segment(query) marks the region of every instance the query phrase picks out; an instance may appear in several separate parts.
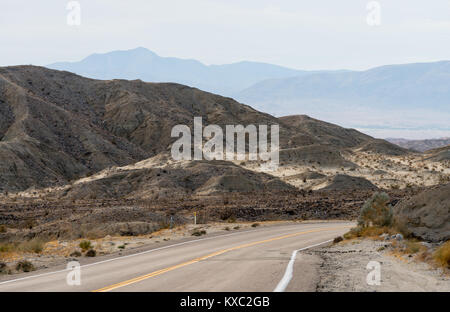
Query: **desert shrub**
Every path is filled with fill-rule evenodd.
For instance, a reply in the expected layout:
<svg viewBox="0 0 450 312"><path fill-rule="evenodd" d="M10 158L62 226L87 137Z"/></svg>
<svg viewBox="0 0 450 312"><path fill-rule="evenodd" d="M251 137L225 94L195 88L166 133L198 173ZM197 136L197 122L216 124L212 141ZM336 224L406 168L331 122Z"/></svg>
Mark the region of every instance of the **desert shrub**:
<svg viewBox="0 0 450 312"><path fill-rule="evenodd" d="M3 274L8 272L8 268L6 264L7 263L1 262L0 263L0 274Z"/></svg>
<svg viewBox="0 0 450 312"><path fill-rule="evenodd" d="M124 249L127 247L125 245L121 245L117 247L120 249Z"/></svg>
<svg viewBox="0 0 450 312"><path fill-rule="evenodd" d="M445 267L446 267L450 268L450 241L447 241L441 246L437 249L433 255L433 259L434 258L436 262Z"/></svg>
<svg viewBox="0 0 450 312"><path fill-rule="evenodd" d="M95 257L96 255L96 251L94 249L90 249L86 252L85 256L88 257Z"/></svg>
<svg viewBox="0 0 450 312"><path fill-rule="evenodd" d="M427 249L417 241L415 240L408 240L406 241L405 242L405 249L404 251L408 254L415 254L422 250Z"/></svg>
<svg viewBox="0 0 450 312"><path fill-rule="evenodd" d="M75 251L71 253L70 256L73 257L80 257L82 255L81 252L77 251Z"/></svg>
<svg viewBox="0 0 450 312"><path fill-rule="evenodd" d="M255 227L257 227L261 224L257 223L254 223L250 226Z"/></svg>
<svg viewBox="0 0 450 312"><path fill-rule="evenodd" d="M19 261L16 265L16 269L17 271L30 272L35 270L35 268L33 264L30 261L26 260L21 260L23 261Z"/></svg>
<svg viewBox="0 0 450 312"><path fill-rule="evenodd" d="M358 226L362 227L377 226L388 226L392 224L393 215L392 208L389 204L390 198L386 193L381 193L377 192L369 199L365 202L361 210L358 220Z"/></svg>
<svg viewBox="0 0 450 312"><path fill-rule="evenodd" d="M81 241L79 245L80 248L84 251L85 251L91 248L92 246L91 242L87 240L83 241Z"/></svg>
<svg viewBox="0 0 450 312"><path fill-rule="evenodd" d="M230 231L230 228L228 226L223 229L226 231Z"/></svg>
<svg viewBox="0 0 450 312"><path fill-rule="evenodd" d="M337 236L339 237L334 238L333 243L336 244L344 240L343 239L341 236Z"/></svg>
<svg viewBox="0 0 450 312"><path fill-rule="evenodd" d="M195 230L192 234L192 236L201 236L206 234L207 232L204 230Z"/></svg>
<svg viewBox="0 0 450 312"><path fill-rule="evenodd" d="M5 225L0 225L0 233L6 233L7 231L7 229Z"/></svg>

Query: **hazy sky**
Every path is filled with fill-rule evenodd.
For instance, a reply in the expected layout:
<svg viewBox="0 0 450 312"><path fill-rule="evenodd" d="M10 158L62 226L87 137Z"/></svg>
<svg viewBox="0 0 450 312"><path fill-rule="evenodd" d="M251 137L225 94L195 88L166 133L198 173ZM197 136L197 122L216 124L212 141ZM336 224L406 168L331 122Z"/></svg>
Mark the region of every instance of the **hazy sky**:
<svg viewBox="0 0 450 312"><path fill-rule="evenodd" d="M197 59L207 64L220 64L246 60L262 61L300 69L363 69L386 64L441 60L450 58L450 0L380 0L381 15L380 26L369 26L367 22L369 0L316 0L312 1L290 0L267 1L263 0L166 0L162 1L136 0L79 0L81 8L81 24L77 26L67 26L68 1L60 0L25 1L21 0L0 0L0 65L27 64L43 65L58 61L78 60L92 53L135 48L141 45L161 55Z"/></svg>

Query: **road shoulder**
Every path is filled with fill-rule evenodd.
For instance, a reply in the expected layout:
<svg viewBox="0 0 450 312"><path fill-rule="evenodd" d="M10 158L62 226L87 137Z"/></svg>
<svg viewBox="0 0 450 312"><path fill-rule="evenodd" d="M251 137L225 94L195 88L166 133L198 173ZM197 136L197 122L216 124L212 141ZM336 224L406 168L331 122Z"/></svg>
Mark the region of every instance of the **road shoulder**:
<svg viewBox="0 0 450 312"><path fill-rule="evenodd" d="M302 254L319 257L321 260L320 265L316 266L319 278L316 290L322 292L337 292L341 291L360 292L384 292L399 291L404 292L419 291L446 292L450 291L450 277L441 270L432 268L428 264L406 257L397 257L390 253L386 242L367 239L359 240L345 241L341 243L330 246L307 251ZM366 278L371 270L366 267L371 260L380 263L380 270L381 276L380 285L368 285Z"/></svg>

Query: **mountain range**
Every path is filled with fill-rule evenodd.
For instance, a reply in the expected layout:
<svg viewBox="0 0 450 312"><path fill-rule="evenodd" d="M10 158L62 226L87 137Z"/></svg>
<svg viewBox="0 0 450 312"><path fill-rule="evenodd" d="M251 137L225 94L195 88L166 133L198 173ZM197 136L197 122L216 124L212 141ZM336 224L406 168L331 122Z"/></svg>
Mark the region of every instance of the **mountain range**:
<svg viewBox="0 0 450 312"><path fill-rule="evenodd" d="M416 151L423 152L431 150L438 148L449 146L450 148L450 138L431 139L425 140L411 140L395 138L388 138L387 141L407 149L410 149Z"/></svg>
<svg viewBox="0 0 450 312"><path fill-rule="evenodd" d="M293 69L275 65L248 61L223 65L205 65L199 61L160 56L144 47L131 50L110 52L103 54L93 54L78 62L64 62L49 64L49 68L73 72L83 76L98 79L140 79L147 82L175 82L236 99L236 100L276 116L299 114L306 114L322 120L327 120L348 127L352 127L382 137L405 137L405 133L413 138L423 136L426 129L429 136L446 136L450 131L450 87L450 61L382 66L363 71L340 70L336 71L308 71Z"/></svg>
<svg viewBox="0 0 450 312"><path fill-rule="evenodd" d="M98 79L126 79L130 80L139 79L149 82L174 82L194 87L225 96L231 96L246 88L250 87L261 80L296 76L300 76L309 72L270 64L246 61L224 65L206 65L196 60L171 57L162 57L151 51L142 47L125 51L114 51L102 54L93 54L78 62L64 62L54 63L46 66L53 69L66 70L87 77Z"/></svg>

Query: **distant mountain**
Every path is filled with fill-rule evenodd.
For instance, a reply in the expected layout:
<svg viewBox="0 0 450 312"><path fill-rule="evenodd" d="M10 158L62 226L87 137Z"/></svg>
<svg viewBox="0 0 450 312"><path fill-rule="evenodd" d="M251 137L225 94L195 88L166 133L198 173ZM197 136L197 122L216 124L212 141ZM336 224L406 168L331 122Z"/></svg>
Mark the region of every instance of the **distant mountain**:
<svg viewBox="0 0 450 312"><path fill-rule="evenodd" d="M324 119L348 127L353 127L361 130L368 129L389 129L391 136L402 131L416 130L418 134L425 130L443 130L450 134L450 61L442 62L384 66L364 71L356 71L311 73L296 77L277 79L269 79L258 83L236 94L234 98L258 109L279 116L295 114L307 114L319 119Z"/></svg>
<svg viewBox="0 0 450 312"><path fill-rule="evenodd" d="M262 80L276 78L282 78L302 75L309 72L302 71L269 64L254 62L242 62L224 65L205 65L198 61L194 60L171 57L162 57L144 47L125 51L115 51L103 54L93 54L78 62L64 62L49 64L47 68L69 71L90 78L107 80L112 79L126 79L130 80L139 79L148 82L171 82L180 83L225 96L230 96Z"/></svg>
<svg viewBox="0 0 450 312"><path fill-rule="evenodd" d="M447 146L450 146L450 138L431 139L421 140L410 140L399 138L389 138L386 140L401 147L413 150L423 152Z"/></svg>
<svg viewBox="0 0 450 312"><path fill-rule="evenodd" d="M289 103L297 101L298 103L317 102L332 104L346 103L346 105L354 105L387 109L393 105L397 108L423 108L440 109L450 111L450 60L441 62L383 66L365 71L351 71L311 73L296 77L266 80L258 83L236 95L238 99L254 104L258 102L263 103L282 102L286 103L284 109L290 108Z"/></svg>
<svg viewBox="0 0 450 312"><path fill-rule="evenodd" d="M175 82L224 96L231 97L243 103L249 104L259 110L278 116L305 114L382 137L402 137L405 132L422 137L424 129L431 135L450 133L450 65L450 61L383 66L364 71L302 71L270 64L246 61L227 65L205 65L196 60L171 57L162 57L144 47L125 51L117 51L101 54L93 54L78 62L65 62L49 64L49 68L69 71L89 78L106 80L115 79L142 80L148 82Z"/></svg>

